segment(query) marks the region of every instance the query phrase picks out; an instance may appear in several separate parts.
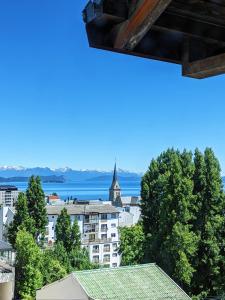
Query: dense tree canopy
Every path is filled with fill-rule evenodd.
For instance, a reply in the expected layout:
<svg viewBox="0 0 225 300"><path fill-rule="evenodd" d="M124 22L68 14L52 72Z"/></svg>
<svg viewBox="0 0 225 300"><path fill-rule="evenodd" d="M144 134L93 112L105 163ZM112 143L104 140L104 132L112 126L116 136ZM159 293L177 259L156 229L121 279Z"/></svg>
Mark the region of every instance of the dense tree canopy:
<svg viewBox="0 0 225 300"><path fill-rule="evenodd" d="M42 254L40 249L37 245L32 235L24 230L20 230L17 235L16 240L15 249L16 247L15 278L15 292L16 298L23 299L27 299L36 296L36 290L42 286L42 282L43 278L40 271L42 259Z"/></svg>
<svg viewBox="0 0 225 300"><path fill-rule="evenodd" d="M142 181L142 204L143 226L145 237L147 241L145 253L148 260L156 262L171 276L188 291L192 294L197 295L217 295L223 293L224 279L224 264L225 260L224 251L224 232L225 228L224 223L224 195L222 181L220 173L220 166L211 149L206 149L204 154L197 150L195 151L194 160L191 153L186 151L181 152L170 149L161 154L158 158L152 161Z"/></svg>
<svg viewBox="0 0 225 300"><path fill-rule="evenodd" d="M51 250L47 250L43 252L41 268L42 276L43 274L43 285L45 285L61 279L62 278L66 276L67 272L66 268L63 265L59 260L56 256L58 256ZM62 255L64 254L60 253L60 257L62 257Z"/></svg>
<svg viewBox="0 0 225 300"><path fill-rule="evenodd" d="M139 264L143 261L144 251L144 236L143 229L141 224L138 224L133 226L120 228L120 247L119 251L122 255L122 258L121 265L128 265Z"/></svg>

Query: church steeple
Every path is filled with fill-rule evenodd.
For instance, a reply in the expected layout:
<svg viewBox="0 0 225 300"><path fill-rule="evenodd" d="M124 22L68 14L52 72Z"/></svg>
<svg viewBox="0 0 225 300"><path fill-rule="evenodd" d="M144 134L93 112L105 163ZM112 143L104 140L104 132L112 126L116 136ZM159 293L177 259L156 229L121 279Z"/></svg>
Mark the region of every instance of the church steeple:
<svg viewBox="0 0 225 300"><path fill-rule="evenodd" d="M121 205L121 189L118 181L117 172L117 168L116 163L115 163L113 175L113 178L111 186L109 190L109 199L112 203L112 205L119 206Z"/></svg>
<svg viewBox="0 0 225 300"><path fill-rule="evenodd" d="M114 170L113 177L112 186L118 181L117 178L117 169L116 162L114 166Z"/></svg>

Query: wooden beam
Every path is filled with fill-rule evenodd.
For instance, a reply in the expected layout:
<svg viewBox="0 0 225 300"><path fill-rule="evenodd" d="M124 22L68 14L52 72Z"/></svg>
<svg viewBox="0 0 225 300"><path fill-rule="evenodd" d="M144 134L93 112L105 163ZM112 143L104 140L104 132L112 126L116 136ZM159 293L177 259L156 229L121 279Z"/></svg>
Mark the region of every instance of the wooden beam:
<svg viewBox="0 0 225 300"><path fill-rule="evenodd" d="M133 13L128 20L121 24L117 32L114 44L114 48L120 49L133 50L145 35L150 29L155 22L164 11L171 2L173 0L139 0Z"/></svg>
<svg viewBox="0 0 225 300"><path fill-rule="evenodd" d="M183 66L183 76L199 79L203 79L209 77L218 75L223 74L225 73L225 53L222 54L210 57L200 60L189 63L184 63Z"/></svg>

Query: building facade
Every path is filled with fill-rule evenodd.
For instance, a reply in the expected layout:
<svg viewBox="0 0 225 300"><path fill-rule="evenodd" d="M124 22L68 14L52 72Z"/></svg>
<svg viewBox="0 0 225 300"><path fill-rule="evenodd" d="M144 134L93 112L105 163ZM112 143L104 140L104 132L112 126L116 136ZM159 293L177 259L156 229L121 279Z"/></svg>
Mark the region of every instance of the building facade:
<svg viewBox="0 0 225 300"><path fill-rule="evenodd" d="M91 204L87 205L73 205L47 206L48 221L48 225L46 238L46 242L50 245L54 244L56 238L55 231L56 222L61 210L65 207L67 210L72 222L77 219L80 230L82 246L88 250L91 262L98 264L105 267L118 267L120 264L120 256L118 252L119 244L119 234L118 230L119 224L119 213L117 209L111 205L100 204L100 205Z"/></svg>
<svg viewBox="0 0 225 300"><path fill-rule="evenodd" d="M0 206L5 206L10 207L14 206L14 205L17 200L19 193L18 188L14 186L8 185L1 185L0 188Z"/></svg>

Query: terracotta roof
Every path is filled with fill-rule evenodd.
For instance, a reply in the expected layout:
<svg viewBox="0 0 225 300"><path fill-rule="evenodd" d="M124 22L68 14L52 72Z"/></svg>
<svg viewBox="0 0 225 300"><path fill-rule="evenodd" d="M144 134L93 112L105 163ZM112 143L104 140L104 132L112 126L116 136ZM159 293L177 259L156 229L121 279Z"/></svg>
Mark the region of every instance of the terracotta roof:
<svg viewBox="0 0 225 300"><path fill-rule="evenodd" d="M59 196L51 195L49 195L48 198L50 200L59 200L60 199Z"/></svg>

